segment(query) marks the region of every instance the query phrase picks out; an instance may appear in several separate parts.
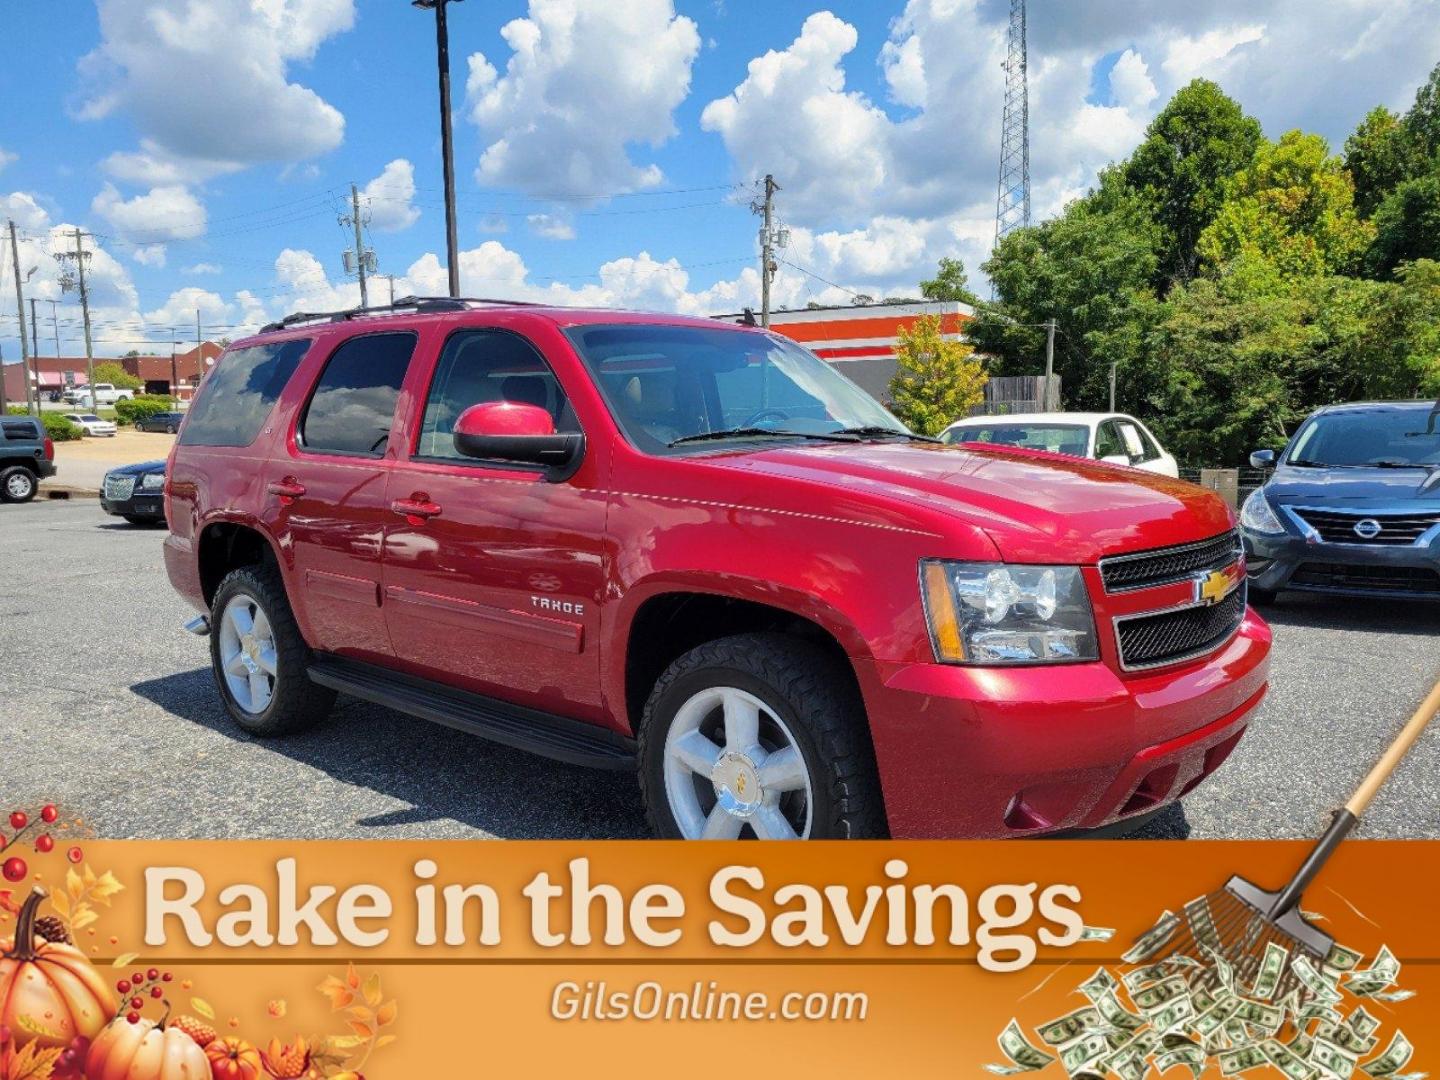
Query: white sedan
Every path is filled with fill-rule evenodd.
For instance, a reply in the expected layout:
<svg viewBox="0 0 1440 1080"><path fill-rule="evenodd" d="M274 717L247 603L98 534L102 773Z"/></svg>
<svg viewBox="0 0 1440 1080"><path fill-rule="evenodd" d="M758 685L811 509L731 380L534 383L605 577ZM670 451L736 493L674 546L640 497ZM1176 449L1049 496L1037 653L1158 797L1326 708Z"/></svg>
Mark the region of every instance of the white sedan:
<svg viewBox="0 0 1440 1080"><path fill-rule="evenodd" d="M1112 413L1029 413L965 418L951 425L939 436L947 443L975 442L1008 445L1090 458L1113 464L1123 465L1178 478L1178 464L1141 422L1127 415Z"/></svg>
<svg viewBox="0 0 1440 1080"><path fill-rule="evenodd" d="M116 424L102 419L92 413L76 413L72 414L65 414L65 419L83 430L87 436L101 436L112 437L116 435L118 430Z"/></svg>

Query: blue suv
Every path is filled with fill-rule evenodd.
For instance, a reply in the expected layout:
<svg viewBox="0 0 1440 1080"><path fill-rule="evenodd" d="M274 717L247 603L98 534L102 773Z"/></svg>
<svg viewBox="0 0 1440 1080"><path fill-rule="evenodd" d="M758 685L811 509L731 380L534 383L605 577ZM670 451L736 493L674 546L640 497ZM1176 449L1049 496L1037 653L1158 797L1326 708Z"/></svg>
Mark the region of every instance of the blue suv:
<svg viewBox="0 0 1440 1080"><path fill-rule="evenodd" d="M1252 599L1269 600L1280 590L1290 589L1356 596L1388 596L1440 599L1440 402L1347 403L1320 409L1305 420L1278 459L1271 450L1253 452L1250 464L1261 469L1274 467L1273 475L1245 501L1240 517Z"/></svg>

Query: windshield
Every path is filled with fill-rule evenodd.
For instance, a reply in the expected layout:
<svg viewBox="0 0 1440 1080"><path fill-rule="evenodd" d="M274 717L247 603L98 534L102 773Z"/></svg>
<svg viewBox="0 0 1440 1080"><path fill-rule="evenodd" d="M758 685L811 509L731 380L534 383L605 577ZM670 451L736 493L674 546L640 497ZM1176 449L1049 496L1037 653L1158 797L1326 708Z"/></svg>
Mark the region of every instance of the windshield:
<svg viewBox="0 0 1440 1080"><path fill-rule="evenodd" d="M98 416L91 414L85 414L79 418L82 422L93 423L101 422Z"/></svg>
<svg viewBox="0 0 1440 1080"><path fill-rule="evenodd" d="M1060 424L997 423L968 425L947 430L941 438L948 443L979 442L1026 448L1083 457L1088 455L1089 427Z"/></svg>
<svg viewBox="0 0 1440 1080"><path fill-rule="evenodd" d="M1301 429L1286 459L1287 464L1301 466L1360 467L1405 467L1428 468L1440 466L1440 417L1432 423L1428 409L1404 409L1351 411L1322 414L1309 420Z"/></svg>
<svg viewBox="0 0 1440 1080"><path fill-rule="evenodd" d="M812 353L779 336L716 328L635 324L572 327L567 334L602 391L620 427L635 446L650 453L698 452L720 446L820 435L847 429L883 429L906 433L904 426L865 392ZM684 442L713 433L714 440Z"/></svg>

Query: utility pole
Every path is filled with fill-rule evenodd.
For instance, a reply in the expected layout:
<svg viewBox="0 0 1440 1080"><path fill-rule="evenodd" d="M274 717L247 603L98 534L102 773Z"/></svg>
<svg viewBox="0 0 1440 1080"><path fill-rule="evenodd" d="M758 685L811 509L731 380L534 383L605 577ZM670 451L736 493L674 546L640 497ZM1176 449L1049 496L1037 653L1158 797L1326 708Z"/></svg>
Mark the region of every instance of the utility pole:
<svg viewBox="0 0 1440 1080"><path fill-rule="evenodd" d="M38 344L38 319L36 311L37 298L29 298L30 310L31 350L31 374L33 389L33 396L37 418L41 413L41 399L39 387Z"/></svg>
<svg viewBox="0 0 1440 1080"><path fill-rule="evenodd" d="M196 315L197 349L195 383L197 387L204 373L205 365L203 353L203 340L201 324L201 313L197 306Z"/></svg>
<svg viewBox="0 0 1440 1080"><path fill-rule="evenodd" d="M75 251L57 253L56 258L63 262L73 259L76 267L76 278L72 280L67 272L61 279L62 288L66 291L77 287L81 301L86 355L87 387L92 411L98 407L95 390L92 335L85 267L92 253L84 250L83 241L87 234L77 227L73 232ZM57 322L57 344L58 340L58 326Z"/></svg>
<svg viewBox="0 0 1440 1080"><path fill-rule="evenodd" d="M176 329L172 327L171 374L171 391L172 403L179 403L179 386L177 352L177 340Z"/></svg>
<svg viewBox="0 0 1440 1080"><path fill-rule="evenodd" d="M761 259L761 325L768 329L771 304L771 288L774 276L778 268L775 258L775 249L788 246L789 230L783 226L777 229L774 216L774 194L780 190L772 175L766 174L763 183L763 198L751 203L751 211L762 216L762 226L760 231Z"/></svg>
<svg viewBox="0 0 1440 1080"><path fill-rule="evenodd" d="M459 263L451 113L450 68L448 41L447 5L458 0L412 0L412 6L423 9L433 8L435 12L443 169L446 219L448 284L450 296L459 298L460 294Z"/></svg>
<svg viewBox="0 0 1440 1080"><path fill-rule="evenodd" d="M11 219L8 223L12 264L14 273L21 354L21 376L27 408L32 406L28 372L29 367L27 351L26 330L22 276L15 223ZM5 413L7 406L3 375L3 366L0 366L0 414Z"/></svg>
<svg viewBox="0 0 1440 1080"><path fill-rule="evenodd" d="M1116 409L1116 388L1118 363L1112 362L1110 366L1109 375L1109 411L1113 413Z"/></svg>
<svg viewBox="0 0 1440 1080"><path fill-rule="evenodd" d="M1054 370L1054 350L1057 321L1053 317L1046 323L1047 333L1044 400L1045 412L1055 411L1058 404L1053 390Z"/></svg>
<svg viewBox="0 0 1440 1080"><path fill-rule="evenodd" d="M364 223L362 219L357 185L352 181L352 212L348 222L353 225L355 242L354 257L360 292L360 306L364 308L369 307L366 270L367 252L364 247L362 231Z"/></svg>
<svg viewBox="0 0 1440 1080"><path fill-rule="evenodd" d="M58 301L52 299L46 300L52 306L52 327L54 335L55 349L55 356L57 360L60 358L61 350L60 337L58 327Z"/></svg>
<svg viewBox="0 0 1440 1080"><path fill-rule="evenodd" d="M393 307L395 303L395 275L391 274L379 275L388 281L389 291L389 304Z"/></svg>

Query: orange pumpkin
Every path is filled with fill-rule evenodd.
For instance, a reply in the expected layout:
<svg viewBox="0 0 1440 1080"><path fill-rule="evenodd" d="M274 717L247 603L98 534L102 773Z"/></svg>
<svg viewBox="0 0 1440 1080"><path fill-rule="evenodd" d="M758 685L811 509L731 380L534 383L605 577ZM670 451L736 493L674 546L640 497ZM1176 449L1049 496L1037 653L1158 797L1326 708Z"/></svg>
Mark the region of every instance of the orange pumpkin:
<svg viewBox="0 0 1440 1080"><path fill-rule="evenodd" d="M231 1036L211 1041L205 1048L214 1080L259 1080L266 1075L262 1072L260 1052L252 1045L237 1037Z"/></svg>
<svg viewBox="0 0 1440 1080"><path fill-rule="evenodd" d="M28 897L18 918L14 940L4 944L0 962L0 1026L8 1027L17 1048L33 1040L43 1047L66 1047L77 1035L93 1040L116 1010L116 1002L109 988L79 949L67 944L52 942L36 935L34 928L38 906L47 894L37 886ZM21 1017L31 1022L22 1025Z"/></svg>
<svg viewBox="0 0 1440 1080"><path fill-rule="evenodd" d="M211 1066L206 1054L191 1037L179 1028L144 1019L132 1024L123 1016L109 1024L93 1042L86 1060L85 1073L87 1080L211 1080Z"/></svg>

